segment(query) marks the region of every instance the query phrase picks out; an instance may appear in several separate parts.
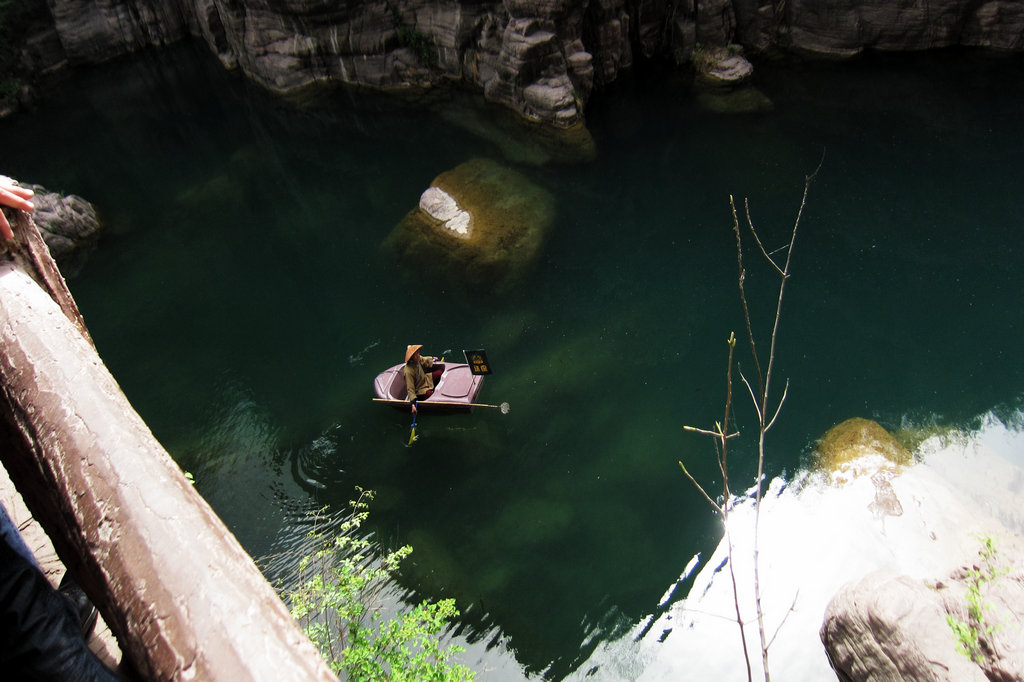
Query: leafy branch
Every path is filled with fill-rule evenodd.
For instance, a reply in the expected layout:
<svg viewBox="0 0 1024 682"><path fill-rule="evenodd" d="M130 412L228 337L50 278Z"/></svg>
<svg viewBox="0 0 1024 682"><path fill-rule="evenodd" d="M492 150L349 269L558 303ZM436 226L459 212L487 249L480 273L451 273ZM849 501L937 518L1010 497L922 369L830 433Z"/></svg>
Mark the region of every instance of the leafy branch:
<svg viewBox="0 0 1024 682"><path fill-rule="evenodd" d="M299 585L284 595L291 612L334 671L352 680L429 680L439 682L460 682L474 679L469 668L450 662L462 649L456 645L441 648L440 633L458 612L452 599L431 603L423 602L397 617L385 619L383 612L383 593L403 561L413 550L407 545L378 557L370 541L360 535L360 530L368 517L368 506L374 492L357 488L359 495L351 504L351 513L329 538L320 528L325 509L313 514L314 526L309 535L316 549L299 562Z"/></svg>
<svg viewBox="0 0 1024 682"><path fill-rule="evenodd" d="M967 589L966 599L967 603L968 621L963 621L948 613L946 619L958 641L958 651L974 663L982 663L985 658L982 637L991 638L1001 626L989 622L984 613L992 608L984 602L982 591L984 586L995 581L1010 571L1009 567L999 564L998 551L993 537L986 535L980 535L981 547L978 553L982 565L976 564L965 570Z"/></svg>

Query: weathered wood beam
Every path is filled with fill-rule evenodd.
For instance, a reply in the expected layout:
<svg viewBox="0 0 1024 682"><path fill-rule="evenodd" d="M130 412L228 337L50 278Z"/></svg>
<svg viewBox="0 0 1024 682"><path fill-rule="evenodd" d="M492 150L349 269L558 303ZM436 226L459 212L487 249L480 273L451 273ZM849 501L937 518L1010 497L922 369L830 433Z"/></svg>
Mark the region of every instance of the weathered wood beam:
<svg viewBox="0 0 1024 682"><path fill-rule="evenodd" d="M33 515L47 531L59 555L101 611L129 661L147 680L332 680L336 679L246 552L189 482L128 402L81 327L36 280L25 272L25 264L7 260L0 267L0 457ZM19 218L15 236L19 241L26 224Z"/></svg>
<svg viewBox="0 0 1024 682"><path fill-rule="evenodd" d="M9 221L15 236L13 240L0 244L0 251L5 259L10 260L18 265L46 291L89 343L93 343L84 321L60 271L50 254L49 250L39 230L26 212L9 210L12 216Z"/></svg>

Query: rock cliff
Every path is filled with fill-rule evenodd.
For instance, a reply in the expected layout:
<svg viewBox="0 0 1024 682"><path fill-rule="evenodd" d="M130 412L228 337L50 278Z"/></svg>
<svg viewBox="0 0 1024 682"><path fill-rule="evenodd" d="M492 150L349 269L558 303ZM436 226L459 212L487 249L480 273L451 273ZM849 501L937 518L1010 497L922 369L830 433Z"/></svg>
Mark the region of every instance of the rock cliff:
<svg viewBox="0 0 1024 682"><path fill-rule="evenodd" d="M959 45L1024 50L1024 3L1011 0L835 0L824 4L817 0L672 0L665 2L643 0L371 0L366 2L307 0L48 0L54 25L30 38L25 60L39 71L64 63L94 63L150 46L161 46L192 35L205 42L227 68L238 68L272 91L296 95L319 85L345 83L385 89L455 83L481 90L487 99L511 108L529 119L565 127L577 124L592 90L612 82L633 65L635 56L670 57L680 64L689 60L694 48L740 43L750 52L785 51L813 55L850 56L865 50L918 50Z"/></svg>

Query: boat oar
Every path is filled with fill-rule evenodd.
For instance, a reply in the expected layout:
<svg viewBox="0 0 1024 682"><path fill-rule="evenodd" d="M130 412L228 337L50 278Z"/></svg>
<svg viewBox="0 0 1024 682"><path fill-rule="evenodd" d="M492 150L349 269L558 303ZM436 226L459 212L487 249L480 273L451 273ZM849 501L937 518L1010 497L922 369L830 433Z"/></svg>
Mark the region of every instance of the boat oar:
<svg viewBox="0 0 1024 682"><path fill-rule="evenodd" d="M418 412L413 412L413 418L408 445L410 446L417 440L416 431L416 424Z"/></svg>
<svg viewBox="0 0 1024 682"><path fill-rule="evenodd" d="M452 401L429 401L428 405L458 407L478 407L499 409L503 414L507 414L510 410L510 406L508 402L504 402L499 405L476 403L467 403ZM373 402L381 402L396 405L409 404L405 401L377 398L373 398ZM413 428L415 428L415 415L414 420Z"/></svg>

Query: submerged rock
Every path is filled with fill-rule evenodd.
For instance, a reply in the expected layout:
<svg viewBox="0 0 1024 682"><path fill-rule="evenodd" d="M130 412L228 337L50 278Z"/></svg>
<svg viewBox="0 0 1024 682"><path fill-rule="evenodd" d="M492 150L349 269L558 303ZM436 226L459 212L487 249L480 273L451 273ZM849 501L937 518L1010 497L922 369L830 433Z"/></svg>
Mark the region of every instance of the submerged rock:
<svg viewBox="0 0 1024 682"><path fill-rule="evenodd" d="M753 86L743 86L735 89L729 88L713 88L703 89L697 93L697 100L701 107L708 111L720 114L743 114L769 112L774 109L774 103L762 92Z"/></svg>
<svg viewBox="0 0 1024 682"><path fill-rule="evenodd" d="M817 445L815 457L816 468L831 475L835 479L838 475L851 474L855 476L859 473L853 465L858 459L882 457L886 462L899 466L912 464L913 458L909 450L898 442L893 436L875 421L861 418L852 418L833 427L822 436ZM870 473L876 473L879 466L870 466Z"/></svg>
<svg viewBox="0 0 1024 682"><path fill-rule="evenodd" d="M775 106L763 92L748 84L753 72L753 66L742 54L742 49L735 45L729 48L699 48L694 50L692 54L693 65L696 72L695 91L698 103L706 110L720 114L770 112Z"/></svg>
<svg viewBox="0 0 1024 682"><path fill-rule="evenodd" d="M550 544L561 543L571 532L574 526L574 510L572 505L560 500L554 500L536 497L525 499L514 503L501 511L493 526L494 540L512 547L526 549L543 547Z"/></svg>
<svg viewBox="0 0 1024 682"><path fill-rule="evenodd" d="M448 106L437 107L438 114L444 119L474 135L495 145L506 160L513 163L540 166L550 163L580 163L594 160L597 154L595 141L583 121L568 127L553 127L530 122L507 110L490 106L482 107L465 98Z"/></svg>
<svg viewBox="0 0 1024 682"><path fill-rule="evenodd" d="M396 226L385 242L385 248L395 253L404 266L421 276L455 285L485 286L497 292L506 291L524 276L536 261L553 219L554 200L551 194L529 181L525 176L487 159L474 159L438 176L420 198L419 205Z"/></svg>

